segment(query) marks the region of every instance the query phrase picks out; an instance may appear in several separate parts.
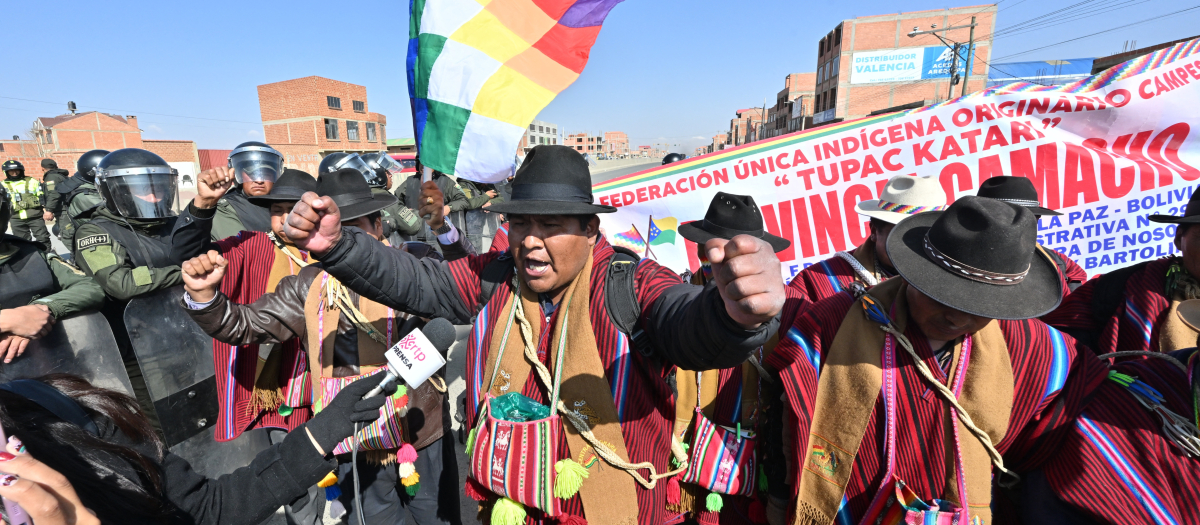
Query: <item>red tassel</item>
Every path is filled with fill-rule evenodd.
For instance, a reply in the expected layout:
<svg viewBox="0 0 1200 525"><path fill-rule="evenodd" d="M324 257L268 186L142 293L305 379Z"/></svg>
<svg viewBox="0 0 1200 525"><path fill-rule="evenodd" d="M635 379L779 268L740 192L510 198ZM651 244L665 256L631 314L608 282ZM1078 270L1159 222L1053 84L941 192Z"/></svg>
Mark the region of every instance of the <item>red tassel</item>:
<svg viewBox="0 0 1200 525"><path fill-rule="evenodd" d="M558 517L558 521L559 525L587 525L587 521L583 517L567 514L563 514Z"/></svg>
<svg viewBox="0 0 1200 525"><path fill-rule="evenodd" d="M750 520L757 524L763 524L767 523L767 518L764 505L758 498L752 498L748 510L748 516Z"/></svg>
<svg viewBox="0 0 1200 525"><path fill-rule="evenodd" d="M681 489L679 479L678 481L679 476L673 476L668 479L667 488L667 502L671 505L679 505L681 500Z"/></svg>
<svg viewBox="0 0 1200 525"><path fill-rule="evenodd" d="M489 500L491 497L491 492L473 478L468 477L464 486L464 493L473 500L481 502Z"/></svg>

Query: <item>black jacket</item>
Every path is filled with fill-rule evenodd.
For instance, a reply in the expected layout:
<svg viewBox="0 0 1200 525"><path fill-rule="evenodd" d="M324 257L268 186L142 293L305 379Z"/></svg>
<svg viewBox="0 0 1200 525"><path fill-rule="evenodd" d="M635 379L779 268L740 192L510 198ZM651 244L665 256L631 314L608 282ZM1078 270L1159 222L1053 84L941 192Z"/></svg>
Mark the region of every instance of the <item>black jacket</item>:
<svg viewBox="0 0 1200 525"><path fill-rule="evenodd" d="M189 462L167 451L160 463L163 481L163 496L178 509L175 517L164 522L172 524L210 524L214 525L257 524L268 518L281 506L290 504L307 495L307 490L336 468L336 460L323 458L313 446L304 428L300 427L286 436L284 441L263 451L247 466L215 479L208 478L194 471ZM109 419L96 417L101 439L133 448L153 459L156 455L151 445L135 443L121 432ZM113 470L129 470L129 465L113 464Z"/></svg>
<svg viewBox="0 0 1200 525"><path fill-rule="evenodd" d="M320 259L328 273L354 291L376 302L425 318L443 317L456 324L470 324L479 307L464 303L449 264L426 259L418 259L410 254L386 247L356 228L345 228L338 244ZM641 324L659 358L671 364L690 370L707 370L733 367L745 361L752 350L766 343L779 327L778 317L752 331L744 330L729 318L717 289L712 285L702 287L681 282L665 289L650 308L652 313L642 317Z"/></svg>

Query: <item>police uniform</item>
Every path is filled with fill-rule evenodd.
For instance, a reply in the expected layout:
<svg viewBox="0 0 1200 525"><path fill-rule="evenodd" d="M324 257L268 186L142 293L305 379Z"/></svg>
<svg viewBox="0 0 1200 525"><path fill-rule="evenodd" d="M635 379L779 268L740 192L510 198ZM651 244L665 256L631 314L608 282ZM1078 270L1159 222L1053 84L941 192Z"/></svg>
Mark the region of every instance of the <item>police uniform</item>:
<svg viewBox="0 0 1200 525"><path fill-rule="evenodd" d="M414 211L397 202L381 210L383 232L384 238L396 245L398 240L405 236L411 236L420 232L423 223ZM378 188L372 188L372 196L391 195L386 189ZM392 234L398 235L393 241Z"/></svg>
<svg viewBox="0 0 1200 525"><path fill-rule="evenodd" d="M0 310L20 307L32 304L45 305L56 320L78 312L100 309L104 303L104 293L98 284L80 270L53 254L44 253L36 243L6 234L0 234Z"/></svg>
<svg viewBox="0 0 1200 525"><path fill-rule="evenodd" d="M79 226L88 220L97 207L102 203L94 183L89 182L77 173L55 188L60 197L61 214L56 214L56 218L59 239L69 250L74 251L74 241L75 233Z"/></svg>
<svg viewBox="0 0 1200 525"><path fill-rule="evenodd" d="M7 191L12 205L12 215L9 221L10 226L14 235L20 238L28 240L34 240L42 245L44 250L50 250L50 236L43 218L44 204L44 192L42 184L37 179L24 175L22 167L22 176L15 178L4 177L3 184Z"/></svg>
<svg viewBox="0 0 1200 525"><path fill-rule="evenodd" d="M444 195L444 204L450 207L449 220L457 226L464 224L461 212L467 209L468 203L467 198L456 181L452 178L439 172L434 172L433 179ZM402 182L396 190L395 195L401 203L416 215L420 207L421 187L421 179L420 175L414 175ZM410 235L401 235L402 239L406 241L422 241L440 250L436 235L422 222L417 233Z"/></svg>
<svg viewBox="0 0 1200 525"><path fill-rule="evenodd" d="M62 210L61 195L57 190L58 186L67 180L70 175L66 170L58 168L57 163L50 159L43 159L40 164L44 170L42 181L45 195L44 200L45 210L51 212L55 217L59 216Z"/></svg>
<svg viewBox="0 0 1200 525"><path fill-rule="evenodd" d="M250 203L240 185L230 190L219 200L212 228L212 240L219 240L236 235L242 231L248 231L271 232L271 219L269 209Z"/></svg>

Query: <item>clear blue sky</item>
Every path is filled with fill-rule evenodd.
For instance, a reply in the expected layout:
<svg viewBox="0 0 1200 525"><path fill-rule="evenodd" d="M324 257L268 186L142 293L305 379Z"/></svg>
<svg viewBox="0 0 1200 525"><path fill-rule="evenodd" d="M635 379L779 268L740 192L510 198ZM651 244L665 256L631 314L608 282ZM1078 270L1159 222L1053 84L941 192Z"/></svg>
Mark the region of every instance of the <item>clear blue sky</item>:
<svg viewBox="0 0 1200 525"><path fill-rule="evenodd" d="M400 0L258 2L214 0L206 2L16 2L4 11L3 79L0 92L0 137L21 136L35 117L62 114L67 100L75 100L81 110L99 109L137 116L147 138L196 140L200 148L224 148L262 137L256 85L315 74L367 86L371 110L387 115L389 137L412 136L404 72L408 1ZM773 100L787 73L814 71L817 41L840 20L852 17L962 5L927 0L832 2L800 2L793 0L627 0L611 11L582 76L538 116L568 131L624 130L635 144L671 143L688 152L727 127L734 110ZM998 40L993 57L1002 57L1189 7L1194 3L1163 0L1092 0L1084 7L1097 16ZM1124 40L1136 40L1139 47L1200 34L1200 9L1002 60L1009 61L1103 56L1120 51ZM1003 28L1076 3L1080 0L1003 0L997 26Z"/></svg>

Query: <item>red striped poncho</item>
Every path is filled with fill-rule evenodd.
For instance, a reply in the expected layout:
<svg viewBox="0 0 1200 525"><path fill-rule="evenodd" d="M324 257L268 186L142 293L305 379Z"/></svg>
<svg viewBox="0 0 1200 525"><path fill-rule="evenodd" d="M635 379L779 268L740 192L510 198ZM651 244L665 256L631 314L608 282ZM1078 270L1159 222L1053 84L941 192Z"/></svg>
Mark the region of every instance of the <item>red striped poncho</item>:
<svg viewBox="0 0 1200 525"><path fill-rule="evenodd" d="M1037 320L997 321L1008 345L1015 383L1013 404L1008 430L996 447L1007 459L1010 453L1023 458L1042 453L1037 446L1045 430L1065 423L1082 405L1087 388L1101 379L1107 367L1071 338ZM789 480L795 498L801 470L794 464L797 458L805 458L821 368L826 354L854 299L844 292L814 304L790 326L781 326L780 342L769 361L784 367L781 372L793 440L789 465ZM946 436L947 406L917 373L908 353L897 354L898 378L898 410L896 474L922 499L940 498L945 492L947 477ZM863 516L879 487L886 465L882 444L885 412L882 395L877 401L854 464L839 522L855 523ZM922 359L940 381L946 378L924 336L910 318L905 333Z"/></svg>
<svg viewBox="0 0 1200 525"><path fill-rule="evenodd" d="M1103 354L1123 350L1137 350L1150 351L1159 349L1159 329L1169 313L1170 301L1164 296L1166 274L1174 260L1171 256L1149 262L1131 274L1125 284L1123 297L1112 316L1104 319L1096 318L1093 308L1093 300L1096 295L1097 286L1102 280L1098 278L1086 282L1065 298L1058 308L1041 318L1045 322L1069 333L1086 334L1096 334L1096 353Z"/></svg>
<svg viewBox="0 0 1200 525"><path fill-rule="evenodd" d="M250 410L258 360L259 345L232 346L213 339L213 351L219 406L219 413L215 436L218 441L228 441L236 438L245 431L257 428L276 428L290 431L312 418L311 399L306 362L302 342L297 340L287 341L274 351L283 353L284 359L280 370L279 383L288 399L286 404L294 409L288 416L280 415L278 411L254 411ZM265 293L270 272L276 257L287 257L279 252L265 232L243 231L237 235L217 242L218 250L229 263L220 291L236 304L251 304Z"/></svg>

